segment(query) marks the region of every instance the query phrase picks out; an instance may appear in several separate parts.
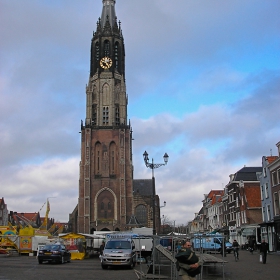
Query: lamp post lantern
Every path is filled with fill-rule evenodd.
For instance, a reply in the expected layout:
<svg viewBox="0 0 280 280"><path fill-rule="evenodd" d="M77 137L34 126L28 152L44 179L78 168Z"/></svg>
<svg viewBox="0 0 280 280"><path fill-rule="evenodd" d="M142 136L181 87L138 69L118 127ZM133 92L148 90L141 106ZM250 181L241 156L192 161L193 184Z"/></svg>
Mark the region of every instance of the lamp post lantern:
<svg viewBox="0 0 280 280"><path fill-rule="evenodd" d="M160 206L160 208L162 208L166 206L166 201L164 201L164 205Z"/></svg>
<svg viewBox="0 0 280 280"><path fill-rule="evenodd" d="M154 169L157 168L158 168L167 164L169 156L166 152L163 157L164 159L164 163L155 164L153 158L151 164L149 161L148 153L145 151L143 155L144 160L146 167L152 169L152 200L153 218L153 235L157 234L156 233L156 227L155 216L156 218L155 211L155 184Z"/></svg>

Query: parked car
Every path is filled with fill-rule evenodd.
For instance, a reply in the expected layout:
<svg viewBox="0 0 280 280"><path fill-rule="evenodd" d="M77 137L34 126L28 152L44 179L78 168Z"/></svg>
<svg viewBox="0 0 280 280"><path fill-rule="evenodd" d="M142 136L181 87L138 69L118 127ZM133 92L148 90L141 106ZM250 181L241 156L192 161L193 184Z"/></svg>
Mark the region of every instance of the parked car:
<svg viewBox="0 0 280 280"><path fill-rule="evenodd" d="M58 262L62 264L65 262L70 262L71 258L71 253L67 250L65 246L60 244L53 244L49 245L46 245L42 248L39 251L37 256L39 264L41 264L45 261L52 262Z"/></svg>

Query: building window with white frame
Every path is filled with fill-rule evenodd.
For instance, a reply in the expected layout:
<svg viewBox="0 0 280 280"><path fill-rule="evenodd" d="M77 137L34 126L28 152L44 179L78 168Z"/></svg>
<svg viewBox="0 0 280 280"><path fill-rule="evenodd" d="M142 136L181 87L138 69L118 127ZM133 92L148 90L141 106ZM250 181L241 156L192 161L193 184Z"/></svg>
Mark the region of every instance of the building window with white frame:
<svg viewBox="0 0 280 280"><path fill-rule="evenodd" d="M271 219L270 206L271 205L267 205L267 218L269 222Z"/></svg>
<svg viewBox="0 0 280 280"><path fill-rule="evenodd" d="M240 227L241 223L240 220L240 212L237 212L236 215L236 226L239 227Z"/></svg>
<svg viewBox="0 0 280 280"><path fill-rule="evenodd" d="M244 211L244 223L247 223L246 211Z"/></svg>
<svg viewBox="0 0 280 280"><path fill-rule="evenodd" d="M260 188L261 201L262 199L263 201L263 191L264 189L263 184Z"/></svg>
<svg viewBox="0 0 280 280"><path fill-rule="evenodd" d="M264 167L263 170L263 176L266 177L267 175L266 171L266 167Z"/></svg>
<svg viewBox="0 0 280 280"><path fill-rule="evenodd" d="M269 197L268 184L267 182L265 185L265 197L268 198Z"/></svg>
<svg viewBox="0 0 280 280"><path fill-rule="evenodd" d="M272 171L272 184L273 186L277 185L277 174L275 170L273 173Z"/></svg>
<svg viewBox="0 0 280 280"><path fill-rule="evenodd" d="M262 207L262 220L265 221L265 207Z"/></svg>
<svg viewBox="0 0 280 280"><path fill-rule="evenodd" d="M279 215L280 214L280 210L279 207L280 209L279 200L279 194L280 193L276 192L274 194L274 203L275 215Z"/></svg>

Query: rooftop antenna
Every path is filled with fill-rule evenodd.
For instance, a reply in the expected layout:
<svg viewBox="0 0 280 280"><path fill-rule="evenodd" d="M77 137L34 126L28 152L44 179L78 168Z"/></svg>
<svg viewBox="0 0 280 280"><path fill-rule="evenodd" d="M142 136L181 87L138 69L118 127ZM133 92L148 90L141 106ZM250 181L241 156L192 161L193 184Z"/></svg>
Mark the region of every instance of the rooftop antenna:
<svg viewBox="0 0 280 280"><path fill-rule="evenodd" d="M270 149L270 154L272 157L272 149Z"/></svg>

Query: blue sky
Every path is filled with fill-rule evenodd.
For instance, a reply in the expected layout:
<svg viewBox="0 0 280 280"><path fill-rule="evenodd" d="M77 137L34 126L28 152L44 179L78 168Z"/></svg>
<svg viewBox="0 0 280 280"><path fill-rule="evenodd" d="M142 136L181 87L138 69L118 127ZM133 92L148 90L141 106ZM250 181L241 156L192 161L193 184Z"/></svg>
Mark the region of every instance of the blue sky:
<svg viewBox="0 0 280 280"><path fill-rule="evenodd" d="M220 189L228 183L230 174L235 173L244 166L261 166L261 156L277 153L275 144L280 141L279 109L280 99L280 20L279 16L280 4L279 0L235 0L231 1L217 0L140 0L116 0L116 13L122 27L126 51L126 80L128 100L128 114L133 130L133 158L135 179L151 178L151 171L145 167L142 154L146 150L156 163L162 163L165 151L170 156L168 165L155 170L156 188L162 202L168 202L160 212L176 223L185 224L200 210L203 195L214 189ZM66 1L0 0L1 13L0 22L0 62L0 197L4 197L10 211L31 212L39 211L48 197L52 197L50 216L61 222L68 221L68 215L78 203L78 188L80 149L80 121L85 119L85 88L88 81L91 37L102 10L102 0Z"/></svg>

